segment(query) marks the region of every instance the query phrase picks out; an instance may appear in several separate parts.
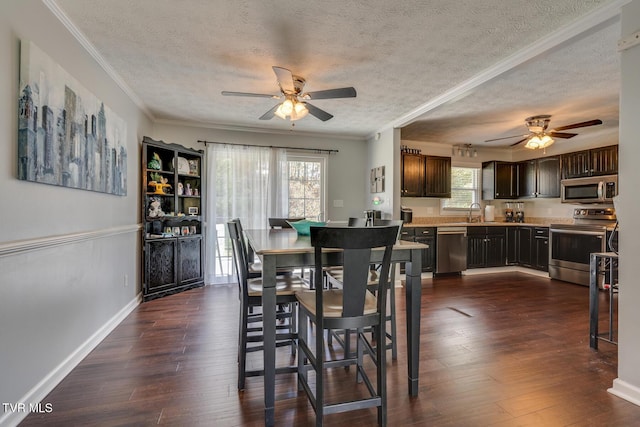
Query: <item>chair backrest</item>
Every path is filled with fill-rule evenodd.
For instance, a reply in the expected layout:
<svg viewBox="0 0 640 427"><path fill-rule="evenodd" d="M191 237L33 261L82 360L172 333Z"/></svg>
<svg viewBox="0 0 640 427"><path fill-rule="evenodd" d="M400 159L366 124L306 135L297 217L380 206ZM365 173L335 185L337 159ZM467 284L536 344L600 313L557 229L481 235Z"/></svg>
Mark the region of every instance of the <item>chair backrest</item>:
<svg viewBox="0 0 640 427"><path fill-rule="evenodd" d="M292 227L287 221L295 222L300 221L306 219L304 218L268 218L269 226L271 229L282 228L292 228Z"/></svg>
<svg viewBox="0 0 640 427"><path fill-rule="evenodd" d="M248 274L248 268L247 253L244 240L241 229L240 220L235 219L227 222L227 226L233 250L233 257L236 269L236 272L242 296L248 296L247 282Z"/></svg>
<svg viewBox="0 0 640 427"><path fill-rule="evenodd" d="M365 299L367 287L371 285L369 274L371 259L371 252L373 248L384 247L378 286L384 292L378 292L378 313L386 313L386 291L388 285L392 248L396 241L398 233L398 226L348 227L312 227L310 229L310 238L315 254L315 271L317 283L322 283L323 258L322 249L342 249L343 287L343 318L363 316ZM322 317L322 287L316 287L316 308L318 317Z"/></svg>

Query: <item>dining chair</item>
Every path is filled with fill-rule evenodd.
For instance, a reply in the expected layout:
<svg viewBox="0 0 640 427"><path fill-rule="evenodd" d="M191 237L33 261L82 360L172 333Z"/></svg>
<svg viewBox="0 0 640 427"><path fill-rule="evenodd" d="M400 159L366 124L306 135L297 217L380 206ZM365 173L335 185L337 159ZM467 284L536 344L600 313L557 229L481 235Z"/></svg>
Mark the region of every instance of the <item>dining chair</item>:
<svg viewBox="0 0 640 427"><path fill-rule="evenodd" d="M233 220L226 223L231 241L239 286L240 308L239 336L238 345L238 390L244 390L246 377L264 375L264 369L247 370L247 353L263 350L262 314L260 310L262 305L262 278L249 278L248 273L246 256L247 252L239 223ZM296 322L296 302L295 291L305 289L305 284L300 278L290 275L279 276L276 279L276 303L282 307L287 307L287 310L279 310L275 317L279 320L276 329L276 346L292 345L292 355L296 352L295 341L297 337ZM276 373L295 372L295 367L276 368Z"/></svg>
<svg viewBox="0 0 640 427"><path fill-rule="evenodd" d="M395 283L396 273L396 264L392 263L390 270L389 285L389 307L387 316L387 320L389 324L389 331L385 331L388 340L386 349L390 349L392 354L392 360L397 360L397 342L396 338L397 334L396 309ZM343 273L342 268L338 267L325 269L325 277L330 287L342 287ZM350 339L348 331L333 331L329 337L329 342L332 343L332 338L336 338L339 344L344 348L346 352L350 352ZM401 231L403 220L374 219L374 226L398 226ZM370 290L374 293L377 284L376 280L378 274L379 266L372 266L370 274ZM349 218L348 225L351 227L365 227L365 219L361 218Z"/></svg>
<svg viewBox="0 0 640 427"><path fill-rule="evenodd" d="M272 217L268 218L269 227L272 229L285 228L292 228L292 226L288 223L291 222L295 222L300 221L306 219L304 218L277 218Z"/></svg>
<svg viewBox="0 0 640 427"><path fill-rule="evenodd" d="M314 249L314 261L316 280L321 280L324 254L328 251L341 250L344 278L341 289L324 289L319 286L313 290L299 291L295 293L299 303L298 312L298 387L305 391L316 413L316 426L323 425L325 415L377 406L378 425L385 426L387 418L386 391L386 358L385 333L387 293L392 250L398 236L398 226L350 227L315 227L311 226L310 242ZM364 382L366 389L364 398L360 390L356 390L344 401L336 402L336 396L331 396L331 404L326 401L325 382L333 377L323 375L326 368L356 365L355 379L358 384ZM348 329L356 332L356 354L344 353L344 357L325 360L329 354L325 349L324 330ZM377 279L378 292L374 295L370 290L370 269L372 249L384 247L380 273ZM369 377L364 362L365 354L369 356L376 368L375 386ZM367 328L371 328L376 346L368 339ZM309 382L309 374L312 370L313 378ZM314 337L308 336L311 328ZM344 392L344 385L337 385Z"/></svg>

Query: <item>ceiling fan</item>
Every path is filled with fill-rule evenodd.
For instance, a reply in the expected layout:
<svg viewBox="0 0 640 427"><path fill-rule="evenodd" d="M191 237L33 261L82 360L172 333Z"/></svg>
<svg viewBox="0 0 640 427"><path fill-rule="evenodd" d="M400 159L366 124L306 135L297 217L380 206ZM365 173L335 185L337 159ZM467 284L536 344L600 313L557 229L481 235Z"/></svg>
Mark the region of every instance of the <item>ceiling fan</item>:
<svg viewBox="0 0 640 427"><path fill-rule="evenodd" d="M545 148L554 143L553 138L560 138L567 139L578 135L575 133L562 132L562 131L584 127L599 125L603 123L600 119L596 119L563 126L548 130L548 126L550 121L551 115L537 115L525 118L525 124L529 132L528 134L511 136L486 140L485 142L495 141L519 137L521 139L510 145L515 146L523 142L527 141L525 148L535 149L540 148Z"/></svg>
<svg viewBox="0 0 640 427"><path fill-rule="evenodd" d="M306 80L299 76L293 75L291 71L285 68L273 66L273 70L276 75L281 94L277 95L227 91L222 91L221 94L227 96L263 97L277 99L285 99L282 103L277 104L259 118L261 120L269 120L276 116L293 121L300 119L310 114L323 121L331 119L334 116L306 101L313 100L356 97L356 90L352 87L348 87L309 92L302 93Z"/></svg>

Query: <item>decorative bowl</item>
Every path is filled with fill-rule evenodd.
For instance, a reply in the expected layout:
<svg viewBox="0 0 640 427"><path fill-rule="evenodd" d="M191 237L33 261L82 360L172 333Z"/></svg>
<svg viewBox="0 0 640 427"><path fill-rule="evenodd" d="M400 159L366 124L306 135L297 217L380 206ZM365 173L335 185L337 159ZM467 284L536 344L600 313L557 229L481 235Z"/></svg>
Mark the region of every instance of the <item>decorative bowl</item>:
<svg viewBox="0 0 640 427"><path fill-rule="evenodd" d="M305 220L301 220L294 222L287 221L287 223L291 225L297 232L299 235L303 235L305 236L310 235L310 226L325 226L326 224L325 222L321 222Z"/></svg>

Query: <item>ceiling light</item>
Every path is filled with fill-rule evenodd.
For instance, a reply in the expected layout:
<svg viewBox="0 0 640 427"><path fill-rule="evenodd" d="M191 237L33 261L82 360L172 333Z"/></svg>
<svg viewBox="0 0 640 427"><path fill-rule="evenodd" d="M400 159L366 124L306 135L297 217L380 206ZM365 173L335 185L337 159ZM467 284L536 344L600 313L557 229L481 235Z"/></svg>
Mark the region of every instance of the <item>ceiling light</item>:
<svg viewBox="0 0 640 427"><path fill-rule="evenodd" d="M555 142L549 135L542 134L542 136L536 135L529 139L525 145L525 148L532 149L543 149L548 147Z"/></svg>
<svg viewBox="0 0 640 427"><path fill-rule="evenodd" d="M277 109L274 114L279 117L285 120L288 118L292 121L300 119L304 117L308 114L308 110L305 103L299 102L292 96L288 96L285 100Z"/></svg>

